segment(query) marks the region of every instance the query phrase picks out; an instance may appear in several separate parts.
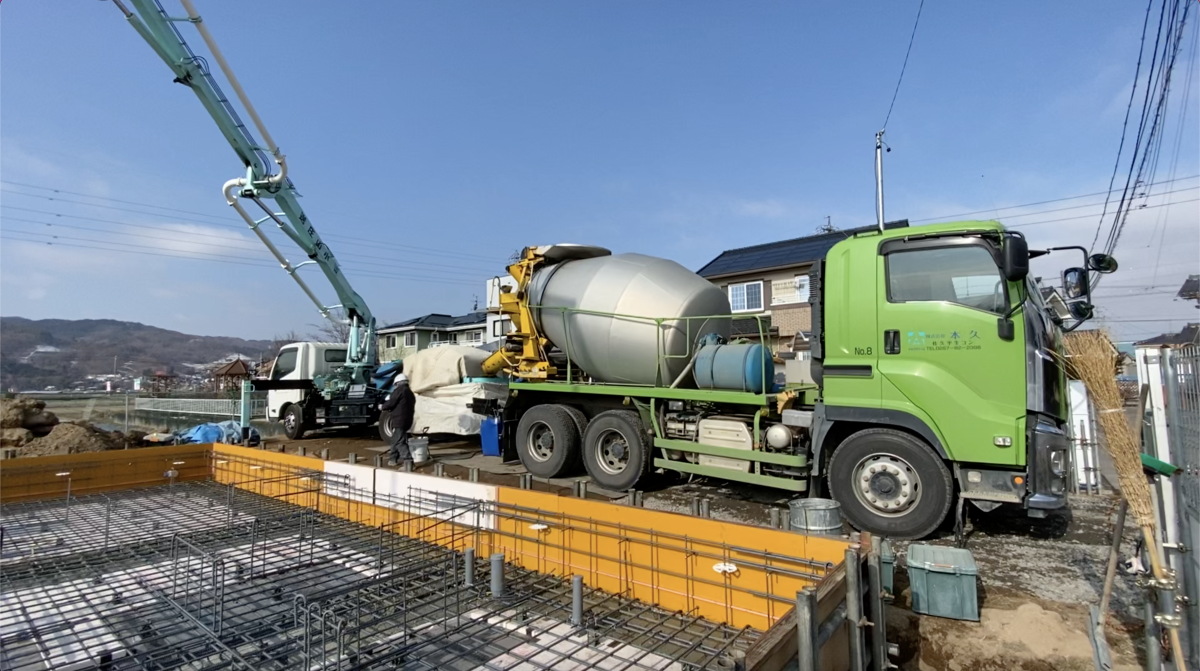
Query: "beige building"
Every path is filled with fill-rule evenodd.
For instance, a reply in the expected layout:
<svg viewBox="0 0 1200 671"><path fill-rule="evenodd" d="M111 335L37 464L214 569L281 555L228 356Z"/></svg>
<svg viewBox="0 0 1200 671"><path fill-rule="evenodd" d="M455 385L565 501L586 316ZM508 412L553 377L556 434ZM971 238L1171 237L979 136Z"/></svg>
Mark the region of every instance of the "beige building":
<svg viewBox="0 0 1200 671"><path fill-rule="evenodd" d="M812 326L811 291L810 273L814 262L823 258L836 243L856 233L875 229L869 228L838 231L724 251L698 271L700 275L726 291L734 314L733 331L734 336L758 339L761 330L766 332L767 341L773 351L793 351L807 353ZM888 229L907 227L907 220L886 223Z"/></svg>

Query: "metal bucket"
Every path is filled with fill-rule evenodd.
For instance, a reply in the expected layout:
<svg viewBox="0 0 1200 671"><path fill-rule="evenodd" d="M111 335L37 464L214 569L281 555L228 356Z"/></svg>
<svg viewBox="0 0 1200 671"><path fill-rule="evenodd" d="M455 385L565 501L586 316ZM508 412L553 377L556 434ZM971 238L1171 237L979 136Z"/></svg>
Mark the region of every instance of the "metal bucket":
<svg viewBox="0 0 1200 671"><path fill-rule="evenodd" d="M840 503L832 499L814 498L802 498L789 501L791 530L833 535L840 535L842 531L842 525L840 509Z"/></svg>
<svg viewBox="0 0 1200 671"><path fill-rule="evenodd" d="M425 436L409 436L408 445L412 460L414 464L419 465L429 460L430 456L429 447L429 438Z"/></svg>

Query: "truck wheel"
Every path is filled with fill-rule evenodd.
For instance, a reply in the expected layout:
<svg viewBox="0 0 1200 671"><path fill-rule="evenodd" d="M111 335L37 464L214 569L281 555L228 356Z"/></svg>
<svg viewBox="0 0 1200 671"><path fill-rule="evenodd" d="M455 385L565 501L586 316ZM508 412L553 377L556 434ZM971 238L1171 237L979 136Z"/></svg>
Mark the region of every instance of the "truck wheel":
<svg viewBox="0 0 1200 671"><path fill-rule="evenodd" d="M579 462L579 435L574 419L563 407L555 405L539 405L531 408L524 413L518 425L516 437L518 455L526 470L539 477L552 478L561 476Z"/></svg>
<svg viewBox="0 0 1200 671"><path fill-rule="evenodd" d="M389 422L390 412L381 412L378 422L378 432L381 439L386 443L390 444L394 432Z"/></svg>
<svg viewBox="0 0 1200 671"><path fill-rule="evenodd" d="M588 424L588 420L585 414L577 408L565 405L557 405L569 414L574 422L576 428L577 444L581 447L575 451L575 457L566 474L572 474L583 470L582 465L582 452L583 438Z"/></svg>
<svg viewBox="0 0 1200 671"><path fill-rule="evenodd" d="M939 526L950 510L954 490L950 471L936 453L926 444L909 434L892 429L874 428L860 431L852 435L835 450L829 463L828 484L832 497L840 503L843 514L855 528L882 536L897 539L919 539L929 534Z"/></svg>
<svg viewBox="0 0 1200 671"><path fill-rule="evenodd" d="M282 416L282 421L286 437L291 440L297 440L302 438L306 430L304 419L304 415L302 406L298 404L292 404L287 407Z"/></svg>
<svg viewBox="0 0 1200 671"><path fill-rule="evenodd" d="M641 420L635 412L624 410L609 410L598 415L589 422L584 438L583 459L586 470L596 484L609 490L624 491L633 488L646 472L650 461L650 453L646 444Z"/></svg>

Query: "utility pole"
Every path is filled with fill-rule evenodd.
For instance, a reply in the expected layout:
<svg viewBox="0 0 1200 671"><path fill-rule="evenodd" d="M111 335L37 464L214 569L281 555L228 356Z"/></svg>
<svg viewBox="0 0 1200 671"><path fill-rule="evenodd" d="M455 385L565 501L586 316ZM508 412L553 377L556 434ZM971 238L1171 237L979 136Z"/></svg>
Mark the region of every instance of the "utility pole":
<svg viewBox="0 0 1200 671"><path fill-rule="evenodd" d="M113 372L114 376L116 375L117 371L117 364L118 356L114 354L113 361Z"/></svg>

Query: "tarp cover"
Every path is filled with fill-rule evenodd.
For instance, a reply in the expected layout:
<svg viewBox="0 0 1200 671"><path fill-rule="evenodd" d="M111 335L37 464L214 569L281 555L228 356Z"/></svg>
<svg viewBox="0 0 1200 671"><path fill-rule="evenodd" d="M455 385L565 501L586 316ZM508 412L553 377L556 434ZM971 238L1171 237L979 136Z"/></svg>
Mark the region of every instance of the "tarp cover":
<svg viewBox="0 0 1200 671"><path fill-rule="evenodd" d="M507 390L506 385L491 383L482 384L472 383L444 386L416 394L415 412L412 433L475 435L479 433L483 416L473 413L470 407L473 398L503 398Z"/></svg>
<svg viewBox="0 0 1200 671"><path fill-rule="evenodd" d="M445 346L422 350L404 359L404 373L408 376L410 388L417 394L437 388L460 384L462 379L468 377L482 377L482 363L490 354L477 348L458 346Z"/></svg>
<svg viewBox="0 0 1200 671"><path fill-rule="evenodd" d="M241 428L238 422L230 420L225 422L215 423L209 423L198 425L184 432L178 434L178 443L196 443L200 444L209 443L241 444ZM257 445L260 441L260 434L254 427L250 427L250 445Z"/></svg>

